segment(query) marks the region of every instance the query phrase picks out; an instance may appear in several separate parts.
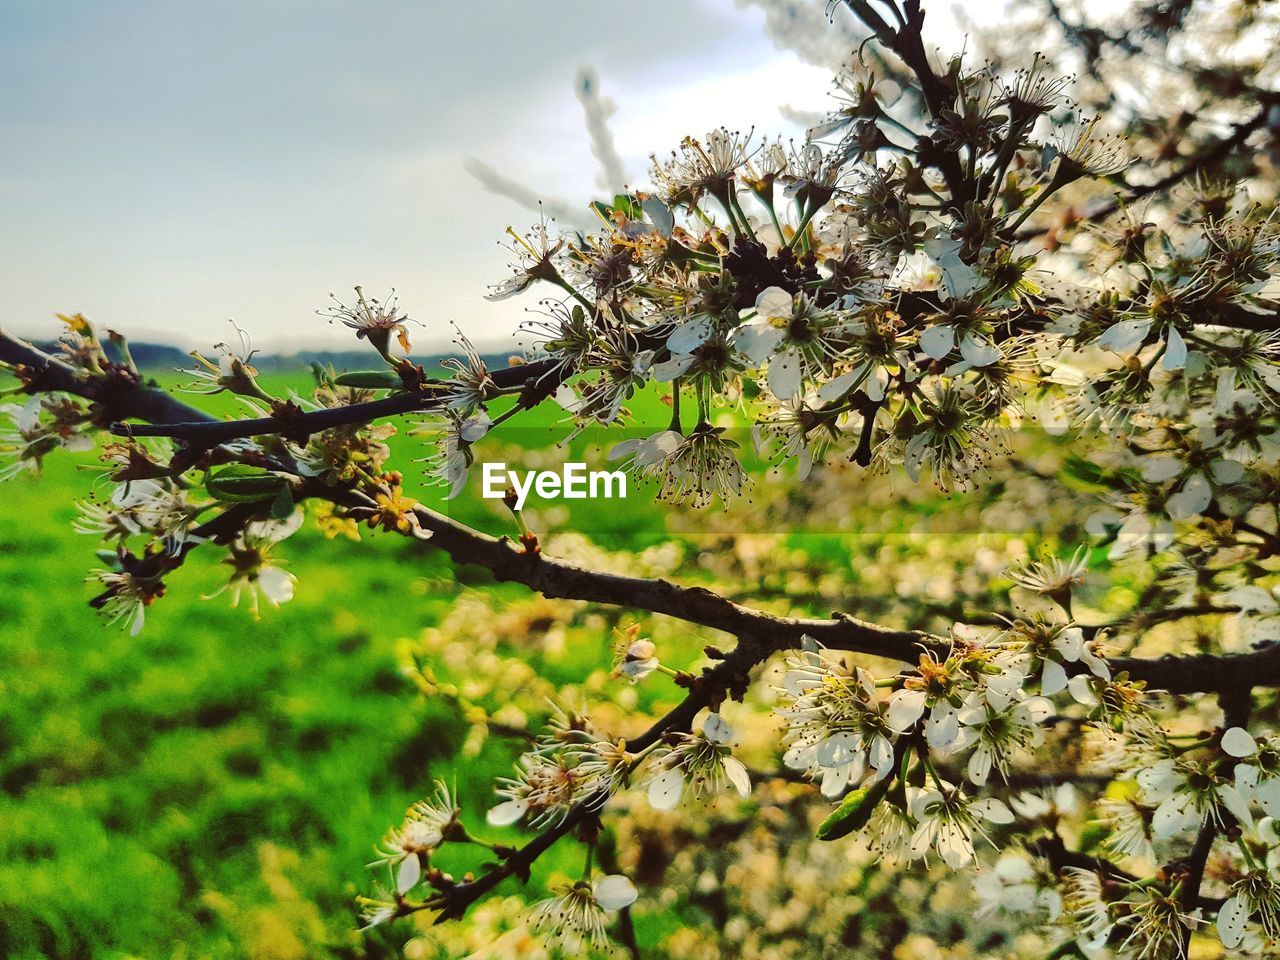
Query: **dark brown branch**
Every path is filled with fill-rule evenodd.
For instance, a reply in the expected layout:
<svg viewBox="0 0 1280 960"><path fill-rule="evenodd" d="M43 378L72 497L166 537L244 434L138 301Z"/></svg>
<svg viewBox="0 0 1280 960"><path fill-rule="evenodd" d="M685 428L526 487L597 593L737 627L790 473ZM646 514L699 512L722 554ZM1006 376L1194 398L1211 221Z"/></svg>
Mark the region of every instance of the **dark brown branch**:
<svg viewBox="0 0 1280 960"><path fill-rule="evenodd" d="M663 579L644 579L591 570L541 554L526 553L508 538L495 539L424 507L417 507L416 514L420 527L433 533L432 543L444 549L456 563L475 564L489 569L498 580L519 582L547 597L572 599L646 610L739 636L756 635L776 650L798 647L805 635L832 649L850 650L900 661L915 661L922 646L940 650L942 641L920 631L891 629L848 616L823 619L778 616L741 605L703 587L684 587Z"/></svg>
<svg viewBox="0 0 1280 960"><path fill-rule="evenodd" d="M1157 624L1195 617L1238 614L1242 609L1237 605L1218 605L1206 603L1182 607L1168 607L1145 612L1135 612L1127 617L1091 627L1094 632L1104 629L1144 629Z"/></svg>
<svg viewBox="0 0 1280 960"><path fill-rule="evenodd" d="M1130 186L1125 198L1129 201L1137 200L1173 186L1198 172L1223 160L1234 150L1243 145L1250 135L1265 125L1274 97L1267 97L1261 108L1249 119L1233 125L1231 134L1205 147L1173 171L1149 184Z"/></svg>
<svg viewBox="0 0 1280 960"><path fill-rule="evenodd" d="M418 391L400 393L370 401L287 416L272 416L233 420L216 420L180 403L176 408L191 414L184 417L167 416L151 417L132 413L116 418L122 420L132 417L149 422L141 425L116 422L109 426L113 434L126 437L167 437L179 440L198 450L205 449L237 439L269 435L280 435L297 439L340 426L370 423L381 418L440 409L443 404L443 396L437 385ZM548 397L570 372L558 361L551 358L493 371L491 377L496 387L505 390L523 387L520 403L528 407ZM941 308L936 293L917 291L901 291L898 300L898 310L909 323L923 325L923 320ZM638 339L644 348L661 349L664 345L663 337L647 332ZM66 367L66 372L74 376L74 371ZM1009 327L1018 326L1012 319Z"/></svg>
<svg viewBox="0 0 1280 960"><path fill-rule="evenodd" d="M527 554L508 538L496 539L462 525L436 512L420 507L416 511L420 526L433 533L432 543L445 549L456 563L478 564L490 570L499 580L519 582L548 597L565 598L646 610L739 636L757 636L773 651L798 648L806 635L825 647L910 662L925 650L944 656L948 646L942 639L919 631L892 629L841 614L829 619L783 617L743 606L701 587L683 587L663 579L644 579L589 570L540 554ZM1279 644L1249 654L1177 656L1159 658L1121 657L1108 661L1114 673L1127 673L1130 679L1173 693L1230 692L1260 686L1280 686L1280 648ZM1084 665L1072 664L1074 672L1084 672Z"/></svg>
<svg viewBox="0 0 1280 960"><path fill-rule="evenodd" d="M894 53L914 75L919 85L920 97L931 120L939 120L945 111L954 108L956 92L932 69L923 43L922 31L925 14L919 0L904 0L900 10L896 0L886 0L899 26L895 31L865 0L845 0L846 5L883 45ZM972 187L963 171L958 154L949 150L931 149L927 162L936 166L942 174L950 195L949 204L959 213L970 196ZM918 146L926 145L928 141L922 141Z"/></svg>
<svg viewBox="0 0 1280 960"><path fill-rule="evenodd" d="M272 434L300 437L345 425L366 424L385 417L440 408L443 404L443 393L437 389L424 389L419 391L399 393L376 400L320 410L289 417L272 416L251 419L207 422L208 418L194 422L163 421L141 426L113 423L111 431L119 436L159 436L176 438L201 448L215 446L234 439ZM555 374L556 360L542 361L494 370L490 376L499 389L520 387Z"/></svg>
<svg viewBox="0 0 1280 960"><path fill-rule="evenodd" d="M1280 309L1273 309L1269 312L1263 313L1255 313L1238 307L1230 311L1229 315L1223 316L1212 321L1213 324L1234 329L1267 332L1280 330ZM1269 301L1268 306L1273 306Z"/></svg>
<svg viewBox="0 0 1280 960"><path fill-rule="evenodd" d="M174 398L169 392L146 384L134 378L103 377L99 378L82 375L69 365L23 340L0 331L0 362L16 367L25 367L31 382L30 392L66 392L103 405L106 416L102 421L134 419L155 423L188 422L206 424L218 424L213 417Z"/></svg>
<svg viewBox="0 0 1280 960"><path fill-rule="evenodd" d="M1131 882L1137 878L1105 859L1073 851L1067 848L1063 840L1056 833L1028 843L1026 848L1034 854L1044 858L1055 873L1069 867L1095 871L1122 882Z"/></svg>
<svg viewBox="0 0 1280 960"><path fill-rule="evenodd" d="M369 423L382 418L440 405L439 395L434 392L419 391L401 393L371 401L315 411L287 419L273 416L214 422L201 421L135 425L126 423L113 423L109 429L114 435L127 437L173 437L203 448L235 439L273 434L301 436L348 424Z"/></svg>
<svg viewBox="0 0 1280 960"><path fill-rule="evenodd" d="M1127 672L1131 679L1145 682L1149 688L1163 690L1177 694L1247 691L1255 687L1280 687L1280 645L1274 645L1248 654L1169 656L1156 659L1135 657L1114 658L1108 661L1114 673Z"/></svg>
<svg viewBox="0 0 1280 960"><path fill-rule="evenodd" d="M641 949L636 936L630 907L628 906L619 911L619 918L617 924L617 939L627 950L633 960L641 960L642 956Z"/></svg>
<svg viewBox="0 0 1280 960"><path fill-rule="evenodd" d="M228 543L251 522L262 517L270 504L263 502L232 504L206 522L192 529L186 539L174 549L157 551L140 557L125 555L128 572L137 578L144 580L158 579L181 566L190 552L203 543L208 542L223 544ZM113 595L108 591L94 597L89 602L93 608L102 608Z"/></svg>
<svg viewBox="0 0 1280 960"><path fill-rule="evenodd" d="M558 823L546 829L527 844L506 857L502 864L474 879L448 885L426 903L440 909L439 922L461 917L468 907L507 878L515 876L526 878L534 862L555 843L598 814L608 795L594 794L576 803ZM657 721L641 737L628 742L628 751L634 754L643 752L669 732L687 730L698 713L727 690L741 686L750 670L768 657L770 648L750 638L744 638L725 660L705 671L682 702Z"/></svg>

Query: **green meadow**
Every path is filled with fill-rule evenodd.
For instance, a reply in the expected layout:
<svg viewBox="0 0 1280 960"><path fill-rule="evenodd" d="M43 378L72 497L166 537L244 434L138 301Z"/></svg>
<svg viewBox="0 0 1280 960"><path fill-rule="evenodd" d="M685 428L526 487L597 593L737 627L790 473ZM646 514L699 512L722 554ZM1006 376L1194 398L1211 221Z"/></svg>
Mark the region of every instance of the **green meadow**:
<svg viewBox="0 0 1280 960"><path fill-rule="evenodd" d="M310 524L283 545L282 554L299 581L295 599L277 610L264 606L260 622L213 594L226 581L216 550L198 548L148 614L145 630L136 638L103 623L88 606L97 542L72 530L76 502L104 486L93 455L54 454L41 477L21 476L0 489L0 886L0 955L7 958L240 957L264 958L394 956L410 931L394 928L359 935L355 896L368 891L373 845L439 777L455 781L464 807L483 811L490 803L493 777L509 770L516 748L497 742L459 768L452 761L467 728L454 707L419 697L400 671L400 647L439 621L459 596L489 582L483 571L454 571L440 550L396 536L364 532L362 542L326 538ZM627 500L575 502L559 522L582 527L602 544L640 546L662 539L661 515L650 492L634 490ZM544 448L533 458L548 465L569 455L550 446L563 414L549 408L494 436L494 449ZM477 476L461 498L446 505L438 491L421 498L493 533L516 532L502 505L476 498ZM407 435L402 423L392 462L417 487L429 441ZM608 664L608 643L570 654L554 667L566 681ZM308 378L277 376L263 380L273 390L307 389ZM206 409L231 413L235 405L221 397L193 399ZM603 462L590 441L579 437L570 453ZM642 399L638 413L661 421L667 414L652 399ZM521 587L501 587L511 597L528 595Z"/></svg>

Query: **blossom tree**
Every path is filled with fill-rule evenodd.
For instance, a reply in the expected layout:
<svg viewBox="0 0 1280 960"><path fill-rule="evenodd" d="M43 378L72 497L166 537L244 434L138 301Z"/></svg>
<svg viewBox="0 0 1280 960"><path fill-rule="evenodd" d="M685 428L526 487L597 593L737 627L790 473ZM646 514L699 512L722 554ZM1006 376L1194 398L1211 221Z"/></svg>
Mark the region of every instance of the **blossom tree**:
<svg viewBox="0 0 1280 960"><path fill-rule="evenodd" d="M72 315L54 352L0 334L0 357L28 400L6 408L8 477L59 450L101 446L112 487L76 523L104 540L96 608L135 634L194 551L226 551L231 601L283 603L296 585L276 556L306 517L328 529L358 524L418 541L542 596L628 613L609 646L616 685L672 683L680 697L669 711L646 717L614 694L556 706L486 810L464 810L444 782L385 837L364 909L367 924L456 920L530 872L553 845L581 844L586 868L535 903L523 926L571 956L619 943L642 956L631 915L663 901L624 869L654 810L667 819L748 818L775 788L792 791L817 819L762 818L751 828L786 835L782 870L800 900L805 871L857 846L923 883L922 903L957 877L1007 937L1001 956L1185 957L1198 939L1238 956L1275 955L1280 943L1280 626L1277 428L1280 424L1280 232L1273 217L1280 108L1273 5L1194 2L1133 7L1143 29L1094 24L1054 1L1038 6L1046 51L1026 54L1026 33L987 37L988 62L926 49L920 0L848 0L837 12L867 37L836 80L834 107L799 143L717 129L655 158L646 185L593 205L599 230L562 232L549 220L510 235L514 271L491 290L492 300L542 292L527 356L492 370L459 333L460 355L437 377L405 358L414 323L393 298L334 301L324 314L372 346L377 370L319 374L313 395L275 396L259 382L247 336L196 359L198 387L237 395L254 415L216 420L138 372L123 337ZM753 480L730 422L741 422L795 490L856 491L889 478L902 498L917 484L988 506L1031 486L1064 528L1004 573L975 558L949 604L842 592L841 613L812 617L801 597L752 598L559 556L515 510L516 538L480 532L418 502L389 460L390 420L408 420L433 435L426 470L454 496L468 484L496 426L550 404L576 429L629 423L629 402L644 391L662 394L670 420L614 446L612 456L675 510L737 505ZM426 695L454 698L490 732L502 718L437 677L427 650L412 671ZM670 664L657 620L715 636L698 659ZM767 770L744 762L739 746L759 729L772 738ZM1103 604L1092 585L1122 576L1135 586ZM822 949L851 946L844 915Z"/></svg>

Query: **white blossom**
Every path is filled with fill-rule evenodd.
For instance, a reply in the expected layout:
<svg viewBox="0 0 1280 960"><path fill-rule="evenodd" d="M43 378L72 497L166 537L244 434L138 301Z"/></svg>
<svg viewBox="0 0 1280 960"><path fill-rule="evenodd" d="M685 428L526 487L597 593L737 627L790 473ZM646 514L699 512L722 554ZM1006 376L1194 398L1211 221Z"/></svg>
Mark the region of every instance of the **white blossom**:
<svg viewBox="0 0 1280 960"><path fill-rule="evenodd" d="M952 869L958 869L971 863L975 859L974 835L986 837L982 823L1007 824L1013 822L1013 815L1005 803L997 798L972 799L950 784L941 781L937 787L923 790L912 802L911 812L918 824L910 842L912 858L924 857L932 848Z"/></svg>
<svg viewBox="0 0 1280 960"><path fill-rule="evenodd" d="M608 942L607 928L609 921L608 913L630 906L637 899L637 890L627 877L620 875L608 875L592 883L584 880L560 886L556 896L542 901L535 905L529 918L533 928L545 932L551 942L568 951L603 948Z"/></svg>
<svg viewBox="0 0 1280 960"><path fill-rule="evenodd" d="M888 775L894 769L895 753L884 704L879 700L871 673L859 667L850 668L823 650L808 650L788 660L782 688L783 702L777 710L786 723L783 760L787 767L805 771L810 777L820 778L823 795L833 797L861 781L869 764L877 781Z"/></svg>
<svg viewBox="0 0 1280 960"><path fill-rule="evenodd" d="M749 775L744 765L732 755L727 743L733 732L718 714L710 714L699 732L682 735L676 744L652 762L653 774L647 785L647 796L654 809L665 810L675 809L688 788L698 798L715 796L730 786L742 797L748 796L751 789Z"/></svg>

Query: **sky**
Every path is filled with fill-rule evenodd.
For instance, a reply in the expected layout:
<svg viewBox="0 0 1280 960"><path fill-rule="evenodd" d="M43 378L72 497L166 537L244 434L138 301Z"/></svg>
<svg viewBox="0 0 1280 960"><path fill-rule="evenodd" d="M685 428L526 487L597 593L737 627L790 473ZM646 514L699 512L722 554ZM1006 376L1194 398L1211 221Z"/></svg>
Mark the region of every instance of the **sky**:
<svg viewBox="0 0 1280 960"><path fill-rule="evenodd" d="M202 348L228 336L233 318L266 350L348 347L350 334L316 316L331 291L346 297L357 282L374 295L396 288L403 308L425 326L415 331L416 347L443 349L454 321L481 347L506 347L533 297L488 304L484 288L507 275L507 254L498 245L508 224L526 228L537 216L482 186L465 168L473 157L544 196L585 204L602 193L574 85L580 67L595 67L604 95L617 106L610 122L630 184L644 185L650 152L666 153L685 135L721 126L800 136L781 108L825 109L831 73L769 39L764 10L727 0L650 0L642 5L604 0L490 0L462 3L433 0L124 0L0 0L0 284L4 291L0 328L46 338L57 330L54 312L79 312L132 338ZM774 18L797 5L821 14L826 0L771 1ZM823 60L822 49L804 51L810 61Z"/></svg>

